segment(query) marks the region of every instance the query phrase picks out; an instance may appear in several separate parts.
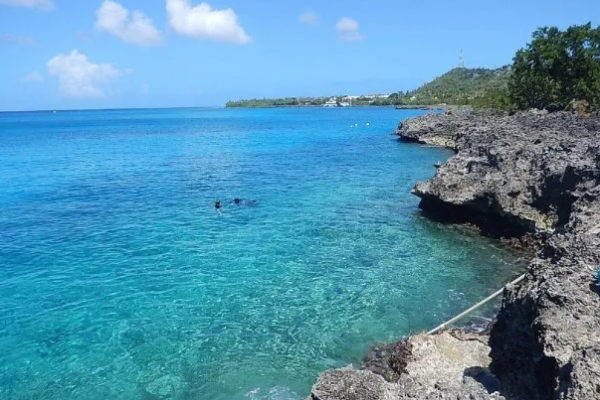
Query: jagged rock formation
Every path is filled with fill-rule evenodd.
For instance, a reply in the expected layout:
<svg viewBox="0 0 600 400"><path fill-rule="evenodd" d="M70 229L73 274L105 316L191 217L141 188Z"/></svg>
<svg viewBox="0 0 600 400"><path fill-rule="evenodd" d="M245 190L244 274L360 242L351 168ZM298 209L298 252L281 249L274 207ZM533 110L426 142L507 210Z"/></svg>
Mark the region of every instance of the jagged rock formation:
<svg viewBox="0 0 600 400"><path fill-rule="evenodd" d="M484 217L494 220L492 224L512 229L513 234L532 233L552 233L569 222L573 204L582 197L585 190L599 190L600 176L597 172L600 152L600 124L597 118L580 118L568 113L527 112L514 115L431 115L407 122L398 132L402 138L430 144L441 145L455 149L458 153L447 162L430 181L418 183L413 193L422 198L421 208L437 214L448 214L469 219Z"/></svg>
<svg viewBox="0 0 600 400"><path fill-rule="evenodd" d="M504 398L511 400L600 400L600 290L597 275L600 264L600 119L596 116L584 118L572 114L531 111L513 115L467 113L447 115L434 114L405 121L397 132L402 140L444 146L455 150L457 154L440 167L432 180L416 184L413 193L421 198L421 208L430 216L448 221L476 224L483 233L499 237L537 236L544 245L530 264L523 286L507 290L489 339L491 362L489 375L485 359L463 359L462 351L477 354L483 350L473 350L473 341L456 341L449 348L439 343L448 339L447 333L437 336L419 335L400 342L392 349L378 349L381 360L365 362L365 371L346 369L327 372L320 377L311 394L313 400L404 399L477 399ZM448 349L459 349L460 357L449 357ZM490 394L494 389L488 382L495 382L500 393Z"/></svg>
<svg viewBox="0 0 600 400"><path fill-rule="evenodd" d="M537 258L531 264L525 284L517 290L507 292L490 339L493 372L502 380L504 388L513 393L513 399L541 400L560 399L600 399L600 298L595 277L600 258L600 241L597 236L589 235L559 234L549 239Z"/></svg>
<svg viewBox="0 0 600 400"><path fill-rule="evenodd" d="M384 372L388 380L368 369L357 370L350 367L328 371L321 375L308 400L363 400L390 400L423 399L431 400L445 398L472 400L505 399L497 393L493 394L499 387L497 380L489 371L487 367L490 361L488 354L489 348L480 335L472 335L456 332L445 332L434 336L422 334L410 337L397 343L391 352L391 361L386 368L380 369L379 373Z"/></svg>

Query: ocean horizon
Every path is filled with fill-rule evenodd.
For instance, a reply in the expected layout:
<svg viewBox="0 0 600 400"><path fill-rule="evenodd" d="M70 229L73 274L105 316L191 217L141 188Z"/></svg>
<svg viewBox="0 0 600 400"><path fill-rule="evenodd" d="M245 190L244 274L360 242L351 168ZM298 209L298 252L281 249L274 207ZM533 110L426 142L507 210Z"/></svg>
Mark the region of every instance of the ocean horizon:
<svg viewBox="0 0 600 400"><path fill-rule="evenodd" d="M409 194L415 183L435 175L434 163L447 160L453 153L444 149L400 142L391 134L400 120L426 112L383 107L226 109L222 107L189 107L94 110L0 112L0 398L10 400L198 399L207 400L303 400L321 371L360 362L372 342L393 342L405 335L433 327L497 290L523 267L518 256L495 241L426 219L418 209L419 199ZM215 210L215 200L220 199L223 208Z"/></svg>

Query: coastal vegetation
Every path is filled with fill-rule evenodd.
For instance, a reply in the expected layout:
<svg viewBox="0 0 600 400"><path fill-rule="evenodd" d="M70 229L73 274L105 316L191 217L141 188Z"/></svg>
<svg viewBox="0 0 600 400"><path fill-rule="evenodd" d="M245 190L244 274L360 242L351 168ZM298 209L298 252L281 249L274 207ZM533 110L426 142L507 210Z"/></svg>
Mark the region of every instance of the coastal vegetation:
<svg viewBox="0 0 600 400"><path fill-rule="evenodd" d="M286 97L288 98L262 99L253 99L230 101L226 103L226 108L235 108L244 107L249 108L272 107L287 107L310 106L322 106L330 98L326 97Z"/></svg>
<svg viewBox="0 0 600 400"><path fill-rule="evenodd" d="M335 98L341 104L345 104L349 106L413 106L446 104L451 105L476 105L482 103L496 102L500 104L507 96L510 67L506 66L496 69L476 68L472 69L464 68L456 68L412 91L398 92L386 96L378 95L368 95L356 96L340 95L333 97L297 97L270 99L253 99L234 101L229 101L225 106L229 108L242 107L286 107L323 106L328 100ZM503 99L501 101L495 100L499 98Z"/></svg>
<svg viewBox="0 0 600 400"><path fill-rule="evenodd" d="M464 68L456 68L412 91L395 93L391 97L397 100L394 104L415 104L432 105L437 104L460 105L474 105L485 104L498 97L505 95L508 89L508 80L512 71L508 65L497 69L476 68L472 69Z"/></svg>
<svg viewBox="0 0 600 400"><path fill-rule="evenodd" d="M511 109L520 109L537 108L553 111L571 108L575 103L587 110L600 107L600 27L593 28L589 23L584 25L570 27L564 31L554 27L543 27L533 33L532 41L523 48L517 51L512 64L495 69L477 68L456 68L414 90L394 92L388 96L297 97L277 99L259 99L232 101L227 103L226 107L322 106L333 98L339 105L356 106L402 106L441 105L470 106L478 108Z"/></svg>
<svg viewBox="0 0 600 400"><path fill-rule="evenodd" d="M538 30L534 33L532 42L523 49L519 50L514 58L513 73L509 81L510 100L516 108L521 109L533 108L556 110L566 109L574 101L584 102L596 109L600 104L600 27L594 28L589 23L581 26L573 26L564 31L554 27L550 28L546 27Z"/></svg>

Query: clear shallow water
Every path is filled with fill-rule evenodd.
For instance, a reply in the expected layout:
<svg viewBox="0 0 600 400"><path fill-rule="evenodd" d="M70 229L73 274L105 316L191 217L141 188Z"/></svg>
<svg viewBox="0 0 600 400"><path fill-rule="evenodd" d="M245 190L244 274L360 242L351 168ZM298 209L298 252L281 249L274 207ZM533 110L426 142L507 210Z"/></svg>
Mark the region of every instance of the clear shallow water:
<svg viewBox="0 0 600 400"><path fill-rule="evenodd" d="M0 114L0 399L154 400L159 399L303 399L323 369L359 363L370 341L391 341L416 330L432 327L500 287L517 269L515 256L492 242L424 219L417 210L418 200L409 194L415 182L434 175L433 164L450 156L445 150L399 143L389 134L399 120L417 112L367 108L341 109L212 110L206 109L150 110ZM227 203L236 196L257 201L256 205L240 207ZM215 197L226 203L220 217L211 206Z"/></svg>

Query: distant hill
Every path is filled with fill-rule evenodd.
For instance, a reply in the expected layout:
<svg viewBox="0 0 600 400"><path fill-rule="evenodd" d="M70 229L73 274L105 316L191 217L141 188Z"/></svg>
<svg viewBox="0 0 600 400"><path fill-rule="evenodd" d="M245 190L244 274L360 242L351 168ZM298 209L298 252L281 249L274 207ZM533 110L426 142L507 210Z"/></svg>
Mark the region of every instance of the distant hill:
<svg viewBox="0 0 600 400"><path fill-rule="evenodd" d="M456 68L414 90L403 93L402 92L392 95L405 104L433 104L470 105L478 102L478 100L503 93L508 90L508 79L511 73L510 65L495 69L476 68L474 69L460 68Z"/></svg>
<svg viewBox="0 0 600 400"><path fill-rule="evenodd" d="M355 106L363 106L370 105L381 106L392 105L409 107L420 105L436 105L443 104L460 106L465 105L495 108L505 108L509 105L508 96L508 80L511 74L510 65L496 69L474 68L476 69L456 68L426 84L412 91L392 93L389 97L381 96L370 97L360 96L338 96L334 98L344 104ZM328 97L293 97L289 98L269 99L255 99L232 101L227 102L226 107L232 108L239 107L292 107L323 106L330 98Z"/></svg>

